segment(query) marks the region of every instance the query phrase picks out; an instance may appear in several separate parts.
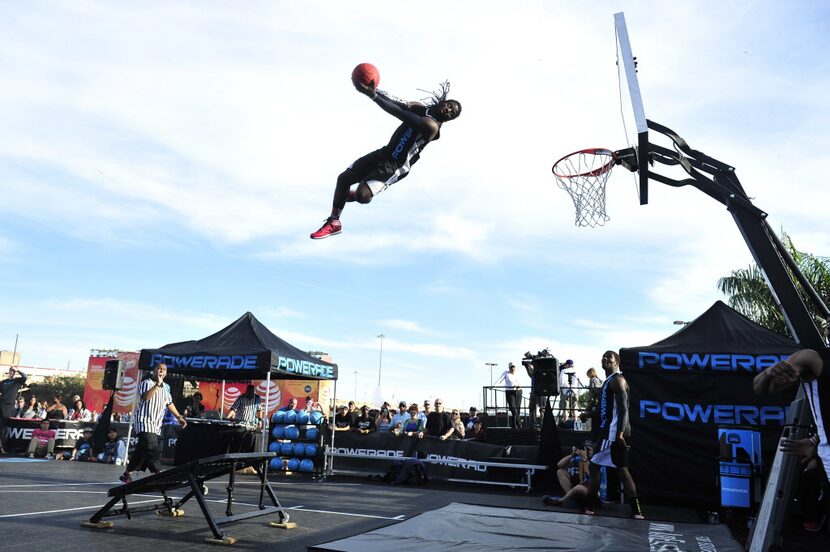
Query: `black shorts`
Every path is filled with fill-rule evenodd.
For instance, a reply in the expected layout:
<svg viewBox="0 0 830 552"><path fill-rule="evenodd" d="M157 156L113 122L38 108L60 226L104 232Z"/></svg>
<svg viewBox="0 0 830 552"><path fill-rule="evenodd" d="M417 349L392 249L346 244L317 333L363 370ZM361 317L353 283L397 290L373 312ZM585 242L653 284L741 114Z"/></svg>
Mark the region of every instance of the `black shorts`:
<svg viewBox="0 0 830 552"><path fill-rule="evenodd" d="M391 159L385 149L378 149L358 159L351 164L348 169L356 173L360 182L365 182L376 196L382 191L407 175L409 168L408 166L401 166Z"/></svg>

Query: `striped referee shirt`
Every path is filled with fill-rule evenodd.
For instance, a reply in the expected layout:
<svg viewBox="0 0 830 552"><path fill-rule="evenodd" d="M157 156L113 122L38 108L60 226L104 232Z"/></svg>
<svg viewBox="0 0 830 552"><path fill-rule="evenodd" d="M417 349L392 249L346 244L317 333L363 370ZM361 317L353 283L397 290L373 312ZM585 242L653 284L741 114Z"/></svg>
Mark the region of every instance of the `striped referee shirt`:
<svg viewBox="0 0 830 552"><path fill-rule="evenodd" d="M238 397L233 404L230 409L234 411L238 420L244 423L252 425L257 424L259 420L257 416L257 412L262 411L263 407L260 397L255 394L253 398L249 398L243 394Z"/></svg>
<svg viewBox="0 0 830 552"><path fill-rule="evenodd" d="M167 406L173 402L169 385L165 383L162 388L157 390L148 401L143 398L148 391L157 384L152 378L147 378L141 382L140 389L140 400L136 411L135 428L136 433L148 432L160 435L161 431L162 422Z"/></svg>

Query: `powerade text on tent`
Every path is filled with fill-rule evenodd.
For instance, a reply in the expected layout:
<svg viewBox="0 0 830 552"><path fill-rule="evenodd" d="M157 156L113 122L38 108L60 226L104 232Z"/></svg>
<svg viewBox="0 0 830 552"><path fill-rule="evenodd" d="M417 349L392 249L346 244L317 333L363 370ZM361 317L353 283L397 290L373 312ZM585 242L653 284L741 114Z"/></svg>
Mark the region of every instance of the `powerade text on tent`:
<svg viewBox="0 0 830 552"><path fill-rule="evenodd" d="M333 377L333 367L305 360L300 360L288 357L279 356L278 368L287 372L307 376L313 376L330 378Z"/></svg>

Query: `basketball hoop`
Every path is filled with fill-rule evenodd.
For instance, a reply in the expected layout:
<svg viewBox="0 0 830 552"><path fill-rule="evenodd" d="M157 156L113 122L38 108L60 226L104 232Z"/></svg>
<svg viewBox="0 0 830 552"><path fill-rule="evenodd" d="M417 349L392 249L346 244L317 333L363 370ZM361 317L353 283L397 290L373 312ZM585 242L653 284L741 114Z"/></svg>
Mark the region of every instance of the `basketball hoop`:
<svg viewBox="0 0 830 552"><path fill-rule="evenodd" d="M592 148L578 151L565 156L558 160L552 167L552 171L560 187L569 193L576 209L575 225L579 227L592 227L601 226L610 219L605 210L605 185L617 160L615 153L610 150L602 148Z"/></svg>

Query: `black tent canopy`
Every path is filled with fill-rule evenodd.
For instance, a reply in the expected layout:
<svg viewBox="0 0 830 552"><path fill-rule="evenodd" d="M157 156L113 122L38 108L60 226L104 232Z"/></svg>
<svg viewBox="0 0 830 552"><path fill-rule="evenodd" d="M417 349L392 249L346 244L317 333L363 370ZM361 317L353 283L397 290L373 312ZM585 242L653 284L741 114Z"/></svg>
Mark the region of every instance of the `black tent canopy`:
<svg viewBox="0 0 830 552"><path fill-rule="evenodd" d="M220 331L201 339L169 344L157 349L141 349L139 368L147 371L160 362L166 363L169 372L199 378L222 380L244 380L269 378L278 379L337 380L337 365L323 361L304 352L275 335L250 312L246 312L243 316Z"/></svg>
<svg viewBox="0 0 830 552"><path fill-rule="evenodd" d="M745 427L760 431L765 468L769 468L793 396L759 397L753 392L753 379L757 373L785 358L799 348L796 343L751 321L722 302L717 301L695 320L670 336L649 346L620 349L621 368L630 386L630 419L632 427L632 471L639 489L650 495L710 502L715 501L719 450L717 432L719 427Z"/></svg>

